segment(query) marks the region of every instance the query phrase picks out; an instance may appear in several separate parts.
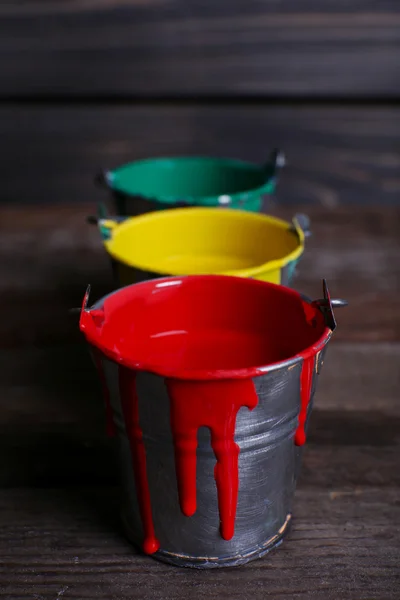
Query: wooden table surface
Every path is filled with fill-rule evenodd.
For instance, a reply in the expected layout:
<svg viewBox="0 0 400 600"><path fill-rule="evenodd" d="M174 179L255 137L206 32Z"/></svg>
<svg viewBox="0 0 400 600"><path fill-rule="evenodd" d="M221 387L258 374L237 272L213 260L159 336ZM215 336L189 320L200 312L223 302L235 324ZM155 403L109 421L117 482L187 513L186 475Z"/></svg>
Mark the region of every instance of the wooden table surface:
<svg viewBox="0 0 400 600"><path fill-rule="evenodd" d="M169 0L16 0L0 2L0 137L1 141L0 244L0 597L7 600L232 599L398 600L400 596L400 155L399 0L254 0L229 2ZM267 210L288 219L300 211L310 214L313 230L295 287L312 297L321 297L321 279L326 276L332 295L349 299L350 307L337 311L338 329L328 351L317 394L295 502L293 528L282 545L264 558L241 568L202 572L172 568L138 554L123 537L117 515L117 486L114 463L105 435L101 392L75 317L67 309L79 306L87 283L92 283L92 298L100 297L111 288L111 273L96 230L84 222L104 195L92 185L95 171L147 156L189 154L229 156L263 163L276 145L285 151L288 161L274 199L270 199Z"/></svg>
<svg viewBox="0 0 400 600"><path fill-rule="evenodd" d="M215 598L261 599L265 597L293 598L372 599L399 598L400 520L400 408L399 404L400 318L399 307L400 207L336 206L329 209L319 204L289 206L271 205L271 211L288 219L296 210L309 212L313 230L295 287L314 297L320 297L322 276L327 278L332 295L348 298L350 306L337 312L338 329L328 353L319 387L294 508L294 525L283 545L262 559L240 568L203 572L168 567L138 553L123 537L117 515L117 491L113 459L105 437L101 395L95 373L77 328L77 316L67 316L67 309L80 304L87 282L92 282L94 299L106 292L111 284L109 267L96 230L84 222L93 207L91 203L20 207L3 206L0 211L1 352L0 437L0 598L14 599Z"/></svg>

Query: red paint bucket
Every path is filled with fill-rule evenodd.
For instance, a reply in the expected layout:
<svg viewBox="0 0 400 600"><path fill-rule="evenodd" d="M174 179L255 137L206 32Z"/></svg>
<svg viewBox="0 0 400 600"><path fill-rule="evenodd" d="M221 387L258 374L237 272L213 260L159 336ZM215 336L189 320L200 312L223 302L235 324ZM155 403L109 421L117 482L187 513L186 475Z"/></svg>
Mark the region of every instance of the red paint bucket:
<svg viewBox="0 0 400 600"><path fill-rule="evenodd" d="M123 517L129 537L147 553L168 562L184 566L209 567L241 564L262 555L281 540L289 523L301 448L304 443L312 399L324 352L335 325L330 298L325 286L324 299L312 302L290 289L261 281L225 276L190 276L154 280L122 288L108 296L89 309L86 295L79 325L93 350L105 391L110 433L115 434L119 445L124 496Z"/></svg>

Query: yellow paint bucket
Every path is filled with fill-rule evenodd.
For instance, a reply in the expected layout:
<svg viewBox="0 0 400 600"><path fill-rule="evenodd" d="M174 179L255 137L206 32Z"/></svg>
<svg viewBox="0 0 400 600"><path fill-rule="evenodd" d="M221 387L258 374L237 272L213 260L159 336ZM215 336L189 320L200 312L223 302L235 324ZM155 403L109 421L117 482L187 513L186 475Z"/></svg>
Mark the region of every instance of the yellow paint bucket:
<svg viewBox="0 0 400 600"><path fill-rule="evenodd" d="M171 275L180 276L191 274L222 274L253 278L289 286L296 265L304 250L304 238L309 235L308 218L304 215L297 215L291 223L266 215L230 209L222 211L217 208L184 208L154 212L123 220L99 219L98 223L105 247L112 260L118 286L122 286L152 278Z"/></svg>

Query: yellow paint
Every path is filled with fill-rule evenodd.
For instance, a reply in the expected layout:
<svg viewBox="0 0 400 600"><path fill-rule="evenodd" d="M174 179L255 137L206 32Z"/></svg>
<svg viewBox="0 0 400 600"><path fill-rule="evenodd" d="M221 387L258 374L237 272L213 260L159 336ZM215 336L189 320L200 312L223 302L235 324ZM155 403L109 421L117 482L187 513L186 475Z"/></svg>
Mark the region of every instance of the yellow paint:
<svg viewBox="0 0 400 600"><path fill-rule="evenodd" d="M279 284L281 280L281 269L301 255L304 249L304 234L298 226L294 233L289 223L266 215L241 211L216 208L184 208L159 211L127 219L121 223L113 222L110 228L110 220L98 223L110 229L110 239L104 241L105 246L111 257L124 265L161 275L214 274L223 274L254 278Z"/></svg>

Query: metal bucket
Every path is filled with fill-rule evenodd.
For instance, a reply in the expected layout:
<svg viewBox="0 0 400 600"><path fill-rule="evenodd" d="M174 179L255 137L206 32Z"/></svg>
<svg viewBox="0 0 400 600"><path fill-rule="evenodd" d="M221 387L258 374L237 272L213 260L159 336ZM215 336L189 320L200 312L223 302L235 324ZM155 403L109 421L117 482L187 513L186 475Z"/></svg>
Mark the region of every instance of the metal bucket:
<svg viewBox="0 0 400 600"><path fill-rule="evenodd" d="M344 301L331 301L324 281L324 299L311 302L289 288L243 278L216 276L190 276L149 281L117 290L88 309L88 290L81 310L80 327L92 349L104 388L109 432L116 436L123 490L122 517L128 537L148 554L175 565L202 568L240 565L263 555L280 542L288 529L291 519L293 497L315 389L327 344L336 325L331 306L344 305Z"/></svg>
<svg viewBox="0 0 400 600"><path fill-rule="evenodd" d="M284 285L290 284L295 268L304 250L304 238L310 234L308 217L298 214L291 223L266 215L233 210L220 211L214 208L185 208L155 212L123 220L99 219L98 223L105 247L112 260L116 284L119 287L162 276L197 274L225 274L258 279Z"/></svg>
<svg viewBox="0 0 400 600"><path fill-rule="evenodd" d="M272 194L275 190L278 173L285 161L283 152L275 150L266 164L260 165L237 160L207 157L187 157L151 158L130 163L111 170L103 171L95 179L112 192L115 210L118 215L136 215L161 209L188 206L226 207L257 212L261 210L263 197Z"/></svg>

